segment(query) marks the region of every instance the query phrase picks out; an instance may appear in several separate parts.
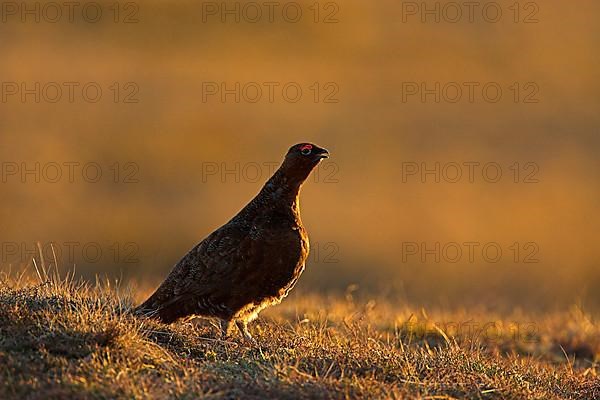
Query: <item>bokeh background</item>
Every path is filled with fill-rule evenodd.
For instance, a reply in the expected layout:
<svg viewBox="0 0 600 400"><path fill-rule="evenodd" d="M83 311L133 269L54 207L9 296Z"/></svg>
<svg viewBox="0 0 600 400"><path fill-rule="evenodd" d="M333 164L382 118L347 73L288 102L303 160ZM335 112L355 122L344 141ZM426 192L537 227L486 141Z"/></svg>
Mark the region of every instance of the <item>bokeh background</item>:
<svg viewBox="0 0 600 400"><path fill-rule="evenodd" d="M572 3L555 0L520 3L517 24L511 1L496 2L504 13L497 24L484 20L479 7L471 24L466 14L455 24L444 19L445 2L439 2L441 21L405 13L409 2L387 1L345 1L316 3L296 1L286 17L299 7L304 11L298 23L285 20L281 1L270 23L264 3L257 3L265 14L255 23L252 11L240 3L240 22L219 7L236 8L235 2L153 1L120 4L116 15L113 2L97 2L104 14L93 24L76 11L72 23L65 14L56 24L3 9L0 33L2 100L0 104L0 160L2 164L0 219L2 270L22 271L37 255L36 242L46 249L44 263L53 263L48 243L54 243L60 268L90 277L97 273L153 286L199 240L233 216L259 189L292 143L311 140L329 149L333 155L302 190L302 216L311 236L313 251L299 290L388 296L426 307L551 310L579 305L594 313L600 312L599 169L600 131L599 2L591 0ZM504 91L499 102L486 101L478 88L473 102L464 99L455 103L417 95L404 98L407 82L426 83L428 89L451 82L497 83ZM503 177L496 183L486 182L478 168L472 183L465 177L455 183L417 175L404 176L408 163L432 167L467 162L496 163L502 167ZM428 248L466 242L481 243L471 263L465 253L458 262L406 254L407 243L424 243ZM206 95L207 85L236 84L278 82L272 102L266 94L254 104L252 84L236 103L234 96ZM36 84L78 82L72 103L65 88L62 99L54 104L50 85L38 104L31 93L21 100L20 84L34 89ZM95 103L83 99L80 88L91 81L102 87L102 97ZM498 262L485 261L480 252L484 243L496 243L504 253ZM280 89L292 81L304 90L298 102L286 101ZM82 165L100 166L103 175L94 183L82 178ZM63 178L51 183L53 163L62 165ZM25 168L33 169L40 162L40 180L33 174L20 175ZM25 2L29 6L43 14L45 3ZM75 163L73 180L68 178L66 163ZM517 103L510 87L517 83L521 91ZM532 87L538 89L529 102L524 101ZM524 262L533 250L535 263ZM524 182L533 171L535 183ZM515 260L514 242L521 249ZM514 163L520 172L515 184Z"/></svg>

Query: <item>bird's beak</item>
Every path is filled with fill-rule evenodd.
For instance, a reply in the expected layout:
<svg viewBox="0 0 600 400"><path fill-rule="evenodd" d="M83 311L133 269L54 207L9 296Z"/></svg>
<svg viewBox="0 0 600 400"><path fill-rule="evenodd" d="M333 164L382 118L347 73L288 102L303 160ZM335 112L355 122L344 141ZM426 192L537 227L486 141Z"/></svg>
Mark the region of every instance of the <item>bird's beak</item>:
<svg viewBox="0 0 600 400"><path fill-rule="evenodd" d="M329 152L325 149L319 149L317 156L321 158L319 159L329 158Z"/></svg>

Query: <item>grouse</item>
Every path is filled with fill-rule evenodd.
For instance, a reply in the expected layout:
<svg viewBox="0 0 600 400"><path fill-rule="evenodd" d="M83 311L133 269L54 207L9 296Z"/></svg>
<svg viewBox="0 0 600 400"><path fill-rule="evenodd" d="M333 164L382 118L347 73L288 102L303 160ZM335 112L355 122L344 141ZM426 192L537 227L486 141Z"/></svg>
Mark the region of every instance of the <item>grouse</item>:
<svg viewBox="0 0 600 400"><path fill-rule="evenodd" d="M300 218L299 193L304 182L321 160L330 156L327 150L310 143L301 143L290 147L281 165L256 196L236 215L227 223L209 235L184 256L174 267L166 279L150 297L134 310L139 314L157 318L167 324L183 317L195 315L220 319L222 334L226 337L234 321L243 336L249 342L255 342L246 326L265 308L279 303L295 285L304 269L309 250L308 236Z"/></svg>

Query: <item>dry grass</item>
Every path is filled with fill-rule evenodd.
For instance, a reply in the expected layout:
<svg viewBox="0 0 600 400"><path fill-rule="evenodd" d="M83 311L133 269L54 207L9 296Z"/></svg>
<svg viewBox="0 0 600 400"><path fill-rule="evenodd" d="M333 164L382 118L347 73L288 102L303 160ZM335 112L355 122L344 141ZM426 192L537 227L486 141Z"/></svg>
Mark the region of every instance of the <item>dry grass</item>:
<svg viewBox="0 0 600 400"><path fill-rule="evenodd" d="M261 346L250 347L237 337L224 342L217 337L218 329L206 320L193 320L167 325L129 315L132 297L106 283L86 284L56 277L47 278L42 272L42 284L25 283L23 279L3 279L0 283L0 399L126 398L257 398L326 398L491 399L599 399L600 327L580 310L534 318L521 314L501 316L486 312L424 312L380 301L358 302L349 295L344 298L297 294L266 313L250 328Z"/></svg>

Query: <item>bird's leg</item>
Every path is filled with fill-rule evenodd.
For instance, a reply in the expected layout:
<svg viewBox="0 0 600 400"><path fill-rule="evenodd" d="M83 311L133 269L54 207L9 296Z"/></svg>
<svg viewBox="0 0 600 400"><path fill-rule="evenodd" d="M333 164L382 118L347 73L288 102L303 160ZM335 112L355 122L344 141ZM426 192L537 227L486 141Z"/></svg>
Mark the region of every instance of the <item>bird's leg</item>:
<svg viewBox="0 0 600 400"><path fill-rule="evenodd" d="M230 329L232 321L230 320L226 320L222 319L220 322L221 330L221 334L223 339L225 339L228 337L228 333Z"/></svg>
<svg viewBox="0 0 600 400"><path fill-rule="evenodd" d="M255 345L258 343L257 342L252 336L248 330L247 323L247 321L243 320L236 320L236 325L242 334L245 340L250 343Z"/></svg>

